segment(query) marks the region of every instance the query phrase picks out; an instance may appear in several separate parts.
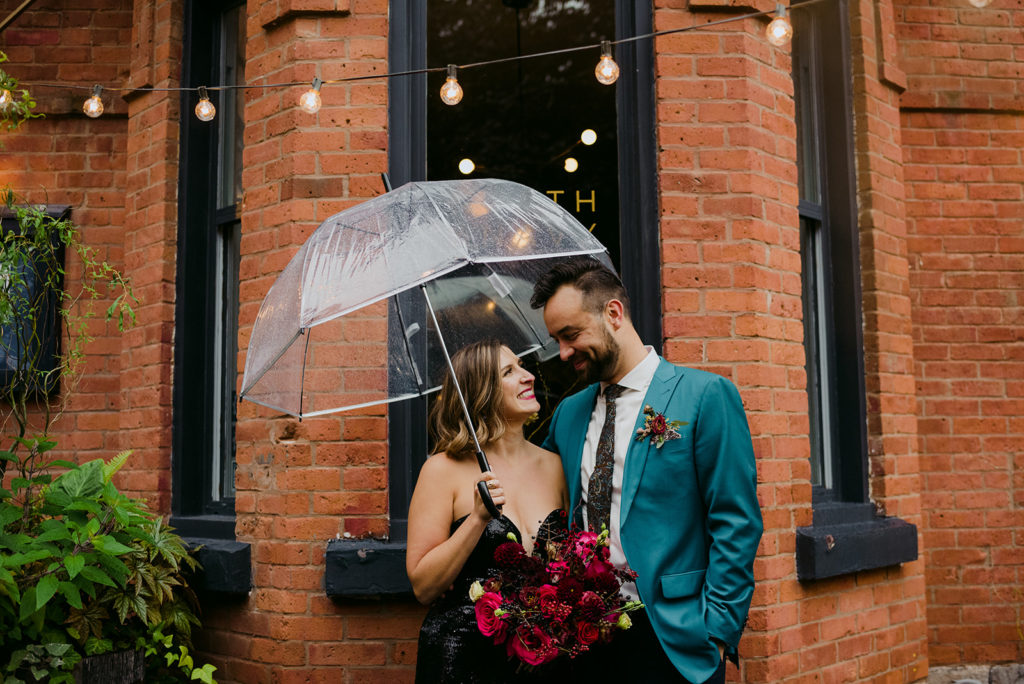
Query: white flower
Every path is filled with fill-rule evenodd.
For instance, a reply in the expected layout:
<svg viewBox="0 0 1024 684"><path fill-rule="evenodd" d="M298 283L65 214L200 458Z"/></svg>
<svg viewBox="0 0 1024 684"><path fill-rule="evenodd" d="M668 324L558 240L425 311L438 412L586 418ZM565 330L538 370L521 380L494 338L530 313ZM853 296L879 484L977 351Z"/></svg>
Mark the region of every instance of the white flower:
<svg viewBox="0 0 1024 684"><path fill-rule="evenodd" d="M471 601L475 603L485 592L480 581L474 581L471 586L469 590L469 597Z"/></svg>
<svg viewBox="0 0 1024 684"><path fill-rule="evenodd" d="M632 625L631 618L625 613L621 613L616 624L619 629L625 630L629 629Z"/></svg>

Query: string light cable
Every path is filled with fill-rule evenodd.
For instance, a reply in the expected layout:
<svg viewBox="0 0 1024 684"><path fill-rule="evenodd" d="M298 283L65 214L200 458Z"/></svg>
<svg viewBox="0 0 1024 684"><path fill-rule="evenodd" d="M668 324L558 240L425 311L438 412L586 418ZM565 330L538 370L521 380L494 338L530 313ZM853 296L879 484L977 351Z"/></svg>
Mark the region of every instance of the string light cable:
<svg viewBox="0 0 1024 684"><path fill-rule="evenodd" d="M371 74L326 80L315 78L312 85L299 99L299 107L313 114L321 107L320 88L327 85L419 75L445 73L447 77L442 90L442 100L452 106L462 99L464 92L457 79L458 71L512 62L584 51L601 50L601 58L594 72L599 81L611 85L618 77L618 67L611 54L611 47L669 35L698 30L744 20L771 17L769 25L769 41L776 45L784 45L788 40L777 42L771 37L787 33L778 23L781 19L789 26L788 13L808 6L836 0L806 0L790 5L788 9L780 2L771 10L758 11L678 28L664 30L597 43L461 64L450 64L443 67L430 67L378 74ZM200 97L196 106L196 116L204 120L211 120L215 114L215 107L208 97L210 92L237 90L287 88L309 85L309 80L277 83L187 87L144 87L138 88L44 82L22 84L34 88L59 88L91 91L95 99L104 90L125 93L171 92L194 92ZM792 36L792 26L788 27L788 36Z"/></svg>

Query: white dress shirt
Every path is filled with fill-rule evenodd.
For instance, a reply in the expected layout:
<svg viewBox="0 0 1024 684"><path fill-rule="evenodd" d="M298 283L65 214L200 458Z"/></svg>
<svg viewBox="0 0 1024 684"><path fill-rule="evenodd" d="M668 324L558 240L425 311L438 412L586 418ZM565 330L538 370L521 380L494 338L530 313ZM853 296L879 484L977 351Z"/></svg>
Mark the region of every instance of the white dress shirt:
<svg viewBox="0 0 1024 684"><path fill-rule="evenodd" d="M659 358L652 347L647 346L648 355L617 383L625 389L615 403L616 407L614 434L614 461L609 528L610 561L616 566L622 568L627 566L620 538L620 508L626 455L635 436L634 427L648 389L659 364ZM606 402L602 394L608 383L602 383L586 434L583 449L580 475L583 519L586 526L587 510L586 503L590 477L594 470L598 443L606 415ZM632 600L638 600L638 594L634 583L624 583L621 592Z"/></svg>

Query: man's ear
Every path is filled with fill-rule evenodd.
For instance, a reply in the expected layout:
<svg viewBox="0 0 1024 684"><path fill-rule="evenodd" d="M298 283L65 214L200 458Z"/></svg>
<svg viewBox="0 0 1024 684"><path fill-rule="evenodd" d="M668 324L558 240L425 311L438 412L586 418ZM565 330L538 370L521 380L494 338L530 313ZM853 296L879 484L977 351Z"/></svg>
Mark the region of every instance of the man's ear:
<svg viewBox="0 0 1024 684"><path fill-rule="evenodd" d="M625 321L624 307L621 301L617 299L610 299L605 305L604 314L608 322L616 332L622 326Z"/></svg>

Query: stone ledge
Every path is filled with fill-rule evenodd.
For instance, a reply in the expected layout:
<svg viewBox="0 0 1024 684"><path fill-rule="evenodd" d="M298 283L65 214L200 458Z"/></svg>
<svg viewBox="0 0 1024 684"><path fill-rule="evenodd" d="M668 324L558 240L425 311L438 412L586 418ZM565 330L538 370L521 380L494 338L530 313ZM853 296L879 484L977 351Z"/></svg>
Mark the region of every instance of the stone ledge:
<svg viewBox="0 0 1024 684"><path fill-rule="evenodd" d="M989 665L933 666L929 668L927 684L1024 684L1024 664L1012 664L1010 665Z"/></svg>

